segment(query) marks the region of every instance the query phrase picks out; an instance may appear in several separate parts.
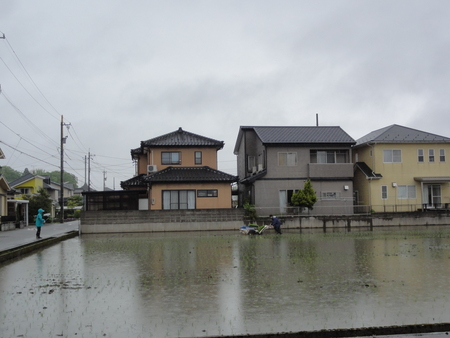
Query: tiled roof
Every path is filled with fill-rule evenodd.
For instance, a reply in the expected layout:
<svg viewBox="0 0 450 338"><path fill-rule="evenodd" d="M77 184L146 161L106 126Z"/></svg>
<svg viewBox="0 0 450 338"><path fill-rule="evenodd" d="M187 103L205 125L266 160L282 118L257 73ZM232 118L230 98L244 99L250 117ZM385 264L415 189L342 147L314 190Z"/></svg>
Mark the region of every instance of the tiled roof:
<svg viewBox="0 0 450 338"><path fill-rule="evenodd" d="M366 177L366 178L379 179L383 177L381 176L383 175L374 173L372 169L364 162L356 162L355 165L358 168L363 172Z"/></svg>
<svg viewBox="0 0 450 338"><path fill-rule="evenodd" d="M131 150L131 154L138 154L142 152L143 147L148 147L152 148L159 147L178 147L176 148L185 147L212 147L218 150L222 149L224 145L224 142L209 138L199 135L185 131L180 127L178 130L161 136L144 141L141 141L141 147Z"/></svg>
<svg viewBox="0 0 450 338"><path fill-rule="evenodd" d="M127 187L135 187L146 186L146 181L145 183L143 179L146 175L145 174L141 174L137 176L136 176L125 181L121 181L120 185L121 185L122 188ZM86 189L85 191L87 191Z"/></svg>
<svg viewBox="0 0 450 338"><path fill-rule="evenodd" d="M358 139L356 145L357 146L363 145L369 143L450 143L450 138L414 129L394 124L389 126L376 130Z"/></svg>
<svg viewBox="0 0 450 338"><path fill-rule="evenodd" d="M180 183L205 182L235 182L239 179L237 177L206 166L200 167L167 167L167 168L149 175L143 178L144 182L152 183L156 182L161 183L172 183L176 182Z"/></svg>
<svg viewBox="0 0 450 338"><path fill-rule="evenodd" d="M347 134L341 127L337 126L241 126L235 149L235 153L237 152L244 130L254 130L261 142L265 144L331 144L329 143L347 144L352 145L356 143L354 139Z"/></svg>

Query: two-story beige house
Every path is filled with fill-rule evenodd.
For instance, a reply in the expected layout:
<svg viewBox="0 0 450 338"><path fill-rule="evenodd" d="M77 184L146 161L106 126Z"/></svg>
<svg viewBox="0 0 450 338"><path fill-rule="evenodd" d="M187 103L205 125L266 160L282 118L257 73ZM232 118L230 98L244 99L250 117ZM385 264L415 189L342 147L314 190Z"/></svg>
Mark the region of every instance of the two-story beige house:
<svg viewBox="0 0 450 338"><path fill-rule="evenodd" d="M141 142L140 148L131 150L131 155L136 165L136 176L126 181L121 181L121 187L125 190L142 190L146 191L145 197L140 199L139 210L194 209L232 208L232 193L231 184L237 181L237 177L228 174L217 170L217 152L224 147L224 142L198 135L180 128L176 131Z"/></svg>
<svg viewBox="0 0 450 338"><path fill-rule="evenodd" d="M374 131L358 139L353 151L355 166L354 184L356 205L366 206L371 210L378 212L389 212L412 211L429 208L447 208L450 202L450 162L446 155L450 153L450 138L394 124Z"/></svg>
<svg viewBox="0 0 450 338"><path fill-rule="evenodd" d="M281 215L297 209L291 207L291 197L298 189L303 189L305 181L309 179L316 193L318 200L310 214L353 214L352 194L353 190L353 165L351 161L351 147L355 144L355 140L339 127L331 126L241 126L234 149L234 153L237 157L237 163L239 180L239 205L248 202L255 205L259 215L277 214Z"/></svg>

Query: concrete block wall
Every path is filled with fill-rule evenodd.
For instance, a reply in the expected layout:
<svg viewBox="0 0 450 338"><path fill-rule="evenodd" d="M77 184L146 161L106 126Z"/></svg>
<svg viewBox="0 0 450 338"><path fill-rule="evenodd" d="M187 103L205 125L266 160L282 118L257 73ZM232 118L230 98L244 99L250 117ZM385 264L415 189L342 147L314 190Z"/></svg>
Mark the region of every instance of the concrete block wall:
<svg viewBox="0 0 450 338"><path fill-rule="evenodd" d="M244 224L244 209L206 209L204 210L140 210L98 211L83 211L81 215L81 233L107 233L130 232L159 232L182 231L219 230L236 230Z"/></svg>
<svg viewBox="0 0 450 338"><path fill-rule="evenodd" d="M161 232L184 231L220 230L237 230L242 226L250 223L265 224L270 224L270 220L266 217L251 222L245 219L243 209L210 209L206 210L156 210L126 211L94 211L82 212L80 228L82 233L110 233L133 232ZM336 228L387 227L394 226L450 225L450 212L443 213L427 212L412 212L410 213L400 213L384 214L378 213L370 215L330 216L291 216L282 218L283 224L281 229Z"/></svg>

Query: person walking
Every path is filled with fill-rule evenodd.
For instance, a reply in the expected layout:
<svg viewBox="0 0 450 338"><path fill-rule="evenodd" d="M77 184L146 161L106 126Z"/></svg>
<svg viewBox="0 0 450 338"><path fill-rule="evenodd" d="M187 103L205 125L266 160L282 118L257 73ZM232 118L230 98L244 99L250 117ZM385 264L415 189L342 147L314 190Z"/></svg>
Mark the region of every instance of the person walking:
<svg viewBox="0 0 450 338"><path fill-rule="evenodd" d="M45 223L45 219L43 217L44 210L40 208L39 210L38 208L38 214L36 218L36 225L37 229L36 236L37 239L40 239L41 228L44 224Z"/></svg>
<svg viewBox="0 0 450 338"><path fill-rule="evenodd" d="M278 234L281 234L281 221L278 217L271 215L268 217L272 220L271 224L275 230Z"/></svg>

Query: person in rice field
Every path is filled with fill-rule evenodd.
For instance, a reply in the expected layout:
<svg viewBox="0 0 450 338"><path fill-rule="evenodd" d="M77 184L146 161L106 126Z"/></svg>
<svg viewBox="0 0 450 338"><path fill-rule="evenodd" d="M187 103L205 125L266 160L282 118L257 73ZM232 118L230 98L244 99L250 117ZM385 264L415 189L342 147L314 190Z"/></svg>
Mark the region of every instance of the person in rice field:
<svg viewBox="0 0 450 338"><path fill-rule="evenodd" d="M281 221L278 217L271 215L269 217L271 220L271 224L275 230L278 234L281 234Z"/></svg>
<svg viewBox="0 0 450 338"><path fill-rule="evenodd" d="M36 218L36 227L37 229L36 234L36 238L38 239L42 238L40 236L41 232L41 228L44 224L45 223L45 219L43 217L44 210L40 208L39 210L38 208L38 214Z"/></svg>

